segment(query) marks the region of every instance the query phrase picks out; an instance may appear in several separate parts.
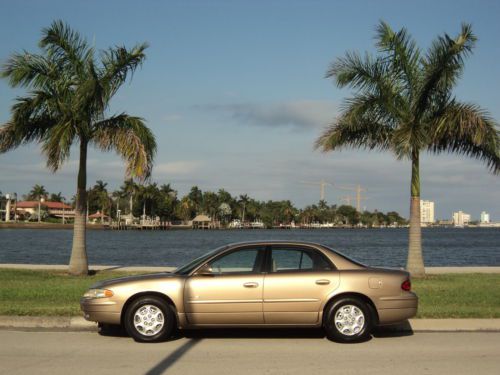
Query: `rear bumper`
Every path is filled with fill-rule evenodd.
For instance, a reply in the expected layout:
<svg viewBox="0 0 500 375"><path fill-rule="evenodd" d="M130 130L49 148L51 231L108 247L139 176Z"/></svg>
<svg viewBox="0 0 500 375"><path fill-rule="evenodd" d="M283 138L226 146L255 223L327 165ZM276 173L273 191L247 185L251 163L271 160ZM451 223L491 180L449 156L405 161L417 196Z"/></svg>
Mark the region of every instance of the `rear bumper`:
<svg viewBox="0 0 500 375"><path fill-rule="evenodd" d="M384 297L380 298L378 307L379 325L384 325L402 322L417 315L418 303L418 297L413 293L411 292L404 296L392 297Z"/></svg>
<svg viewBox="0 0 500 375"><path fill-rule="evenodd" d="M121 320L121 312L119 308L116 303L107 299L88 299L82 298L80 301L80 305L83 315L86 320L93 321L101 323L114 324L120 324Z"/></svg>

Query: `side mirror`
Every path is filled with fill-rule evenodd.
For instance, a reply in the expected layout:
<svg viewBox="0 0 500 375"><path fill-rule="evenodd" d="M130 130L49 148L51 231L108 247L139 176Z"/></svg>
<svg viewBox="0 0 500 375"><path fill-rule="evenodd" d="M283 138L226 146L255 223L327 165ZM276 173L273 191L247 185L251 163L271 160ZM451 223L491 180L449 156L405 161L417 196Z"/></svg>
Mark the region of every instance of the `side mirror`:
<svg viewBox="0 0 500 375"><path fill-rule="evenodd" d="M196 272L197 275L206 276L212 276L214 275L212 267L208 263L204 265Z"/></svg>

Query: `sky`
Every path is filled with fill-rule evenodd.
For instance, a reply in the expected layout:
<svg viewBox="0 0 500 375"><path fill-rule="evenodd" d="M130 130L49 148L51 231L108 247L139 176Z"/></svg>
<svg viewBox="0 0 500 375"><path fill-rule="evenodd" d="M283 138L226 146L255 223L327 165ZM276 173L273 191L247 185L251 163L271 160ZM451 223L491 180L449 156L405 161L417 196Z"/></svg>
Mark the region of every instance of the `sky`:
<svg viewBox="0 0 500 375"><path fill-rule="evenodd" d="M291 200L299 208L319 201L320 187L311 183L326 180L325 198L329 204L341 204L342 198L355 193L335 186L360 185L367 190L361 206L369 210L397 211L408 217L410 186L410 162L397 160L389 153L352 150L325 154L313 149L314 142L324 128L335 119L343 102L352 92L348 89L340 89L324 76L330 64L348 51L374 52L374 29L381 19L396 29L406 27L421 47L426 49L438 34L457 35L462 22L471 23L478 40L474 54L467 59L465 71L454 93L460 100L479 104L500 121L500 46L498 42L500 6L498 1L298 1L96 1L31 1L3 1L0 16L0 65L13 53L22 51L39 52L37 45L42 29L58 18L65 21L87 38L99 50L115 45L131 46L145 41L150 44L145 63L121 89L112 101L110 111L143 117L156 136L158 148L152 179L160 184L169 183L183 196L194 184L204 191L223 188L235 195L246 193L259 200ZM463 210L477 220L482 210L489 212L493 220L500 221L500 178L491 174L481 162L453 155L425 155L421 159L422 198L435 201L437 218L449 219L454 211ZM76 192L77 152L73 150L71 158L61 170L54 174L47 169L38 144L30 144L0 156L0 192L24 194L35 184L42 184L51 192L61 192L69 198ZM124 164L118 156L91 149L88 158L88 183L103 179L111 190L118 188L124 179ZM23 90L10 88L5 80L0 80L0 124L8 121L15 97L24 94Z"/></svg>

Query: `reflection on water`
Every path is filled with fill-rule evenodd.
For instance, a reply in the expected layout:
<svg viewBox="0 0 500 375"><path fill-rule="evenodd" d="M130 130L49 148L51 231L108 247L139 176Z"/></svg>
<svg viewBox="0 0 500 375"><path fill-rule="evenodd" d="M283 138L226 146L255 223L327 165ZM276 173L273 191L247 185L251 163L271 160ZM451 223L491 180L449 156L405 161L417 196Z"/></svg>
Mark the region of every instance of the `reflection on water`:
<svg viewBox="0 0 500 375"><path fill-rule="evenodd" d="M87 245L90 264L121 265L178 266L214 248L228 243L262 239L297 240L322 243L340 251L366 264L400 267L405 265L407 248L407 229L317 229L315 230L224 230L202 231L183 230L161 231L88 231ZM462 265L491 266L500 266L500 230L492 228L448 229L423 228L423 241L425 262L427 266L458 266ZM0 263L68 264L71 246L72 230L1 229L0 234Z"/></svg>

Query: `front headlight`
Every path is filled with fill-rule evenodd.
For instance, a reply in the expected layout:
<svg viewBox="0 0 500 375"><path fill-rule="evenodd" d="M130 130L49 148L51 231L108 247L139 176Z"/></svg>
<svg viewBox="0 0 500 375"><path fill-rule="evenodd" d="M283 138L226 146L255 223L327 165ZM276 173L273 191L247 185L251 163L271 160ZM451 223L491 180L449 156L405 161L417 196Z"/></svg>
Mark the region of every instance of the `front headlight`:
<svg viewBox="0 0 500 375"><path fill-rule="evenodd" d="M111 290L103 289L89 289L82 297L91 299L98 298L108 298L113 296L114 294Z"/></svg>

